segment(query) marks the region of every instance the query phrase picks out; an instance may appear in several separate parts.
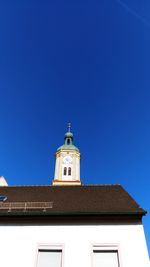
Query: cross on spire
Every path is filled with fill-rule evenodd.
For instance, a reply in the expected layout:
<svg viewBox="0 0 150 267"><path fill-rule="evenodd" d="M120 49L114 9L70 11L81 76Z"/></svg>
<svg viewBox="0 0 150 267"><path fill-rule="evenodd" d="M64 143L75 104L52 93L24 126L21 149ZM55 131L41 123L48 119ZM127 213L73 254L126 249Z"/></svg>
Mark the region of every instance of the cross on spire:
<svg viewBox="0 0 150 267"><path fill-rule="evenodd" d="M70 132L71 127L71 123L68 123L68 132Z"/></svg>

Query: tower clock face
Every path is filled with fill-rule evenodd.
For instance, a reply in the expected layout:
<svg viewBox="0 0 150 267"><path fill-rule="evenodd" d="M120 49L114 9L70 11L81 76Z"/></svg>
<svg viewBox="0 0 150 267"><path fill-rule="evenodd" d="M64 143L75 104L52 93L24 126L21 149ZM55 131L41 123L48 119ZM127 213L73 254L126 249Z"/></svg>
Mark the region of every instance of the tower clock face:
<svg viewBox="0 0 150 267"><path fill-rule="evenodd" d="M63 163L66 163L64 164L68 163L72 163L72 157L69 155L65 156L63 159Z"/></svg>

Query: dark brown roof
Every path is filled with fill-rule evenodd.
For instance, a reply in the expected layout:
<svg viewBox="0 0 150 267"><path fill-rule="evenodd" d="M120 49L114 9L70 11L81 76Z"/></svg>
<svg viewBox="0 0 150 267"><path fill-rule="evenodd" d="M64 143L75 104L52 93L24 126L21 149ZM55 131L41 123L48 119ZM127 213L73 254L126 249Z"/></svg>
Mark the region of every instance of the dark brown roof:
<svg viewBox="0 0 150 267"><path fill-rule="evenodd" d="M24 215L35 214L38 210L42 216L49 215L84 215L88 214L93 215L95 214L100 215L109 215L113 214L118 215L140 215L141 217L147 213L140 207L127 192L119 185L82 185L80 186L24 186L4 187L0 187L0 195L7 196L7 200L1 204L0 211L0 216L4 216L9 213L9 215L19 215L20 213L24 213ZM24 212L23 208L15 208L15 203L19 203L18 202L24 205L28 202L31 202L34 208L29 210L28 209ZM35 202L42 203L51 203L51 208L47 208L42 210L39 207L35 208ZM10 209L9 205L12 205L13 209ZM8 205L8 207L3 207L3 205Z"/></svg>

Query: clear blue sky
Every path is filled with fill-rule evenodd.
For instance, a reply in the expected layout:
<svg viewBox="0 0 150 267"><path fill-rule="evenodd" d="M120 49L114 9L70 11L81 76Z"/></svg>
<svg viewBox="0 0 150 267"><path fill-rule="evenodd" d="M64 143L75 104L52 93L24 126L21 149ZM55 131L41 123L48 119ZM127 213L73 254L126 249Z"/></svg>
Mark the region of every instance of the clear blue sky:
<svg viewBox="0 0 150 267"><path fill-rule="evenodd" d="M87 184L112 183L120 183L136 200L139 204L149 212L144 221L147 241L150 248L150 129L150 0L144 0L63 0L47 0L5 1L1 0L0 5L0 138L0 175L4 175L10 185L50 184L54 175L54 154L58 146L62 145L67 122L72 121L75 143L80 149L82 154L81 169L82 182Z"/></svg>

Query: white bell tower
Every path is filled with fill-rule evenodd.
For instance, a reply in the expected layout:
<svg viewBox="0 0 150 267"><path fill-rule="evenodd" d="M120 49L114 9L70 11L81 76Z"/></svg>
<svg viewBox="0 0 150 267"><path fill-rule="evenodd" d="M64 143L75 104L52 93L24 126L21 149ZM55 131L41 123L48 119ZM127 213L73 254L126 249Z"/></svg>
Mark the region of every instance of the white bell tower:
<svg viewBox="0 0 150 267"><path fill-rule="evenodd" d="M55 172L54 179L52 183L52 185L81 185L80 178L80 153L79 149L75 146L73 144L73 135L70 130L71 126L70 122L68 125L68 131L65 135L65 142L62 146L57 149L56 154Z"/></svg>

